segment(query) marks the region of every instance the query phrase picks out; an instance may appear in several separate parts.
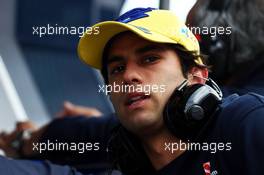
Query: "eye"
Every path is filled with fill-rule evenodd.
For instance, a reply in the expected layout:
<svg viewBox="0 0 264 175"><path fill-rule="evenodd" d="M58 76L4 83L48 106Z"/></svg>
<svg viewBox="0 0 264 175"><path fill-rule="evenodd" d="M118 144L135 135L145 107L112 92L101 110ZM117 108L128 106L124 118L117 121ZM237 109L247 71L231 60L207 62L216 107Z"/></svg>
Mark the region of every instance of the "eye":
<svg viewBox="0 0 264 175"><path fill-rule="evenodd" d="M124 65L116 65L118 66L114 66L110 71L110 75L112 75L120 73L124 71L125 67Z"/></svg>
<svg viewBox="0 0 264 175"><path fill-rule="evenodd" d="M160 58L157 56L145 56L147 57L143 57L142 62L144 64L149 64L157 62Z"/></svg>

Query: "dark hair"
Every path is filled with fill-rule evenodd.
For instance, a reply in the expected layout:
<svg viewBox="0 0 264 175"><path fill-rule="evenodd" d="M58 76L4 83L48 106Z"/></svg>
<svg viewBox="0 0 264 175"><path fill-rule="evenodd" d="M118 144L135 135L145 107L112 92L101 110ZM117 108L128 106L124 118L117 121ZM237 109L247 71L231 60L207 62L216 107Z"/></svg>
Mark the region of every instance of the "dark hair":
<svg viewBox="0 0 264 175"><path fill-rule="evenodd" d="M259 56L264 52L264 0L224 0L220 1L212 0L198 0L190 12L187 19L187 24L191 26L200 27L217 27L221 26L226 27L232 27L230 35L219 35L211 42L212 38L210 36L204 38L205 42L201 41L201 49L205 54L209 55L209 63L213 65L213 69L212 73L217 75L214 76L219 79L227 78L232 75L241 68L241 66L253 61L261 61ZM216 44L221 47L217 50ZM216 40L219 40L218 44Z"/></svg>
<svg viewBox="0 0 264 175"><path fill-rule="evenodd" d="M174 50L179 57L180 62L183 74L185 78L187 78L188 70L189 72L191 68L196 67L203 69L207 68L208 70L209 68L210 67L206 65L207 61L207 57L204 55L197 54L195 51L189 51L187 50L182 46L178 44L166 44L168 47L169 48ZM106 45L104 49L102 61L102 66L101 73L104 79L106 85L107 83L108 85L108 76L107 63L107 59L111 45L117 36L124 33L124 32L123 32L117 35L116 35L109 40ZM199 64L194 61L200 58L204 64L204 65ZM130 31L125 31L125 32L129 32Z"/></svg>

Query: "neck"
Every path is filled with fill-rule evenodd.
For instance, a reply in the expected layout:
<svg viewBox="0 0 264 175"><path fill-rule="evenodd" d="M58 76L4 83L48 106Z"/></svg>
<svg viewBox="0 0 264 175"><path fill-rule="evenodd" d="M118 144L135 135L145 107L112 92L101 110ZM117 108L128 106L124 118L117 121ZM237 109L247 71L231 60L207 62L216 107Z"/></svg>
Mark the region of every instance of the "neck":
<svg viewBox="0 0 264 175"><path fill-rule="evenodd" d="M178 143L181 141L178 139L170 133L167 129L164 129L160 132L147 137L141 139L143 143L144 150L145 150L153 166L156 170L158 170L162 168L168 164L182 154L185 150L181 150L179 149L172 152L170 147L170 150L166 149L167 148L166 145L170 144L171 147L172 143Z"/></svg>

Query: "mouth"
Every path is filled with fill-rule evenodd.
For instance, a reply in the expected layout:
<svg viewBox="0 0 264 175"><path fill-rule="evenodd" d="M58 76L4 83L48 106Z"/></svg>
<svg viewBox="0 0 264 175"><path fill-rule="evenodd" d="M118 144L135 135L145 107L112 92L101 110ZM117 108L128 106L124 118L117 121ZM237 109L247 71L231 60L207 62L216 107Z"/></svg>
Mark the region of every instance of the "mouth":
<svg viewBox="0 0 264 175"><path fill-rule="evenodd" d="M126 98L125 102L125 106L126 106L130 108L136 108L142 106L145 101L150 98L150 95L149 95L142 93L133 93L129 94Z"/></svg>

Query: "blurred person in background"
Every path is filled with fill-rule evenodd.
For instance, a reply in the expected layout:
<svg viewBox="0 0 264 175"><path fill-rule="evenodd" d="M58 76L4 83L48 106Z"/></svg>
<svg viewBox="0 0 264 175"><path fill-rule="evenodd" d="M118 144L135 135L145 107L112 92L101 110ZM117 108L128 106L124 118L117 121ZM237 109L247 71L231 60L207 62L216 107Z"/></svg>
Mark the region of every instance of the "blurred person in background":
<svg viewBox="0 0 264 175"><path fill-rule="evenodd" d="M209 64L212 65L212 70L210 76L218 82L223 90L223 94L226 96L233 93L244 94L248 92L255 92L264 95L264 33L264 0L225 0L221 1L211 0L198 0L189 13L186 24L190 27L201 27L199 28L208 27L225 27L223 28L231 27L231 32L220 33L215 33L217 35L197 33L201 48L201 51L209 56Z"/></svg>

